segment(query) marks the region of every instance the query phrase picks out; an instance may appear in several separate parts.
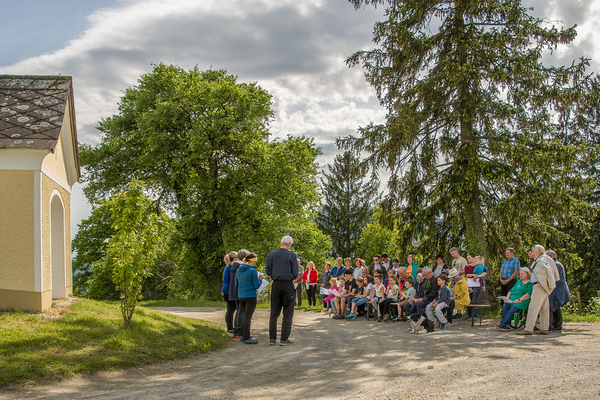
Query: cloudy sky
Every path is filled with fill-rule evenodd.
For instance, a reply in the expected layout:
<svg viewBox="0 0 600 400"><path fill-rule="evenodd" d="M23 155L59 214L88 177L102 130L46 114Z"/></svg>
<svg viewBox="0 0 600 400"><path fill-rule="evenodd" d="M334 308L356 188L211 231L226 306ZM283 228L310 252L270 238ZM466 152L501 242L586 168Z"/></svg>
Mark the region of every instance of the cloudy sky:
<svg viewBox="0 0 600 400"><path fill-rule="evenodd" d="M276 114L271 131L274 136L303 135L313 137L324 153L318 160L321 165L331 163L337 150L334 143L336 137L353 134L359 126L383 120L385 113L379 106L373 90L366 84L359 68L348 69L343 60L357 50L371 48L373 24L382 18L383 10L371 8L357 10L346 0L21 0L0 0L3 18L0 33L0 74L60 74L73 76L79 142L97 144L101 137L94 127L100 119L115 114L123 90L134 85L140 75L151 71L153 63L170 63L186 68L223 68L238 76L240 81L256 81L273 95L273 104ZM579 36L574 44L555 53L551 62L566 64L583 55L592 58L590 71L600 72L600 42L595 40L594 33L600 24L600 0L578 1L557 0L553 1L529 0L526 5L535 7L535 15L551 18L559 26L579 25ZM78 183L73 189L73 235L78 223L89 215L89 207Z"/></svg>

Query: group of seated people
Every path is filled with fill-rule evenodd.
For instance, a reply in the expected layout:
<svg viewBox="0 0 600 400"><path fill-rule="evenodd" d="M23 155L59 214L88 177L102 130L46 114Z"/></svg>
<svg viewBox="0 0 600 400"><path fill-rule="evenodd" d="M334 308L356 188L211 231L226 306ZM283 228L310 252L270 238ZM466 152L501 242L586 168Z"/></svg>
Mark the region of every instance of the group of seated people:
<svg viewBox="0 0 600 400"><path fill-rule="evenodd" d="M487 273L487 269L483 264L483 258L470 254L466 257L470 262L462 273L456 268L450 268L443 263L443 256L438 256L438 264L433 267L418 267L414 262L414 257L409 256L407 265L399 266L396 259L392 260L388 269L371 265L365 274L366 267L357 261L356 265L361 265L356 269L350 267L348 260L340 275L338 265L332 269L330 263L326 261L323 272L319 274L323 305L322 312L332 313L334 319L356 320L360 316L368 313L370 309L377 311L377 321L394 321L407 320L409 316L416 313L432 321L439 321L441 329L452 324L453 317L462 316L462 312L473 300L477 301L483 285L483 279ZM469 288L467 281L468 277L481 282L479 288ZM477 318L476 313L469 308L466 318Z"/></svg>

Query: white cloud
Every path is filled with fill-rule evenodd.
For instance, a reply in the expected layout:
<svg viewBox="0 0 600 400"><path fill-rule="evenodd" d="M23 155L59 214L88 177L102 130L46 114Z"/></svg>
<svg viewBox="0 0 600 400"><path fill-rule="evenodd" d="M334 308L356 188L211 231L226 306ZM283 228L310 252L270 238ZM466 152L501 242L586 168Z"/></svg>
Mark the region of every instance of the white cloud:
<svg viewBox="0 0 600 400"><path fill-rule="evenodd" d="M365 81L360 68L347 68L344 59L357 50L373 48L371 41L374 21L382 19L383 9L370 7L356 11L347 0L122 0L122 7L100 10L88 16L89 28L59 51L34 57L0 68L0 73L25 74L60 74L73 76L79 136L81 142L95 144L101 139L94 127L98 121L116 113L118 102L123 90L136 84L139 75L152 71L152 63L172 63L184 68L191 68L197 64L200 69L223 68L238 76L240 81L256 81L272 94L276 118L272 125L273 136L284 137L289 134L312 136L325 152L318 160L322 164L331 163L337 150L333 144L336 137L353 134L359 126L383 121L386 112L379 106L373 90ZM569 60L575 54L591 56L600 54L600 45L593 40L599 12L599 2L574 1L567 7L561 1L547 2L530 0L541 14L556 19L562 15L566 26L579 21L579 36L576 42L555 56L562 60ZM73 220L76 224L88 211L80 189L75 189L73 199ZM593 60L593 70L598 70L597 60Z"/></svg>
<svg viewBox="0 0 600 400"><path fill-rule="evenodd" d="M152 71L152 63L172 63L184 68L191 68L197 64L200 69L223 68L238 76L241 81L256 81L273 95L276 118L272 126L274 136L284 137L289 134L313 136L316 143L323 145L324 154L319 160L322 164L331 161L336 150L332 144L336 137L352 134L358 126L384 117L371 88L366 84L359 68L349 69L343 60L354 51L371 47L372 24L381 17L382 9L355 10L346 0L186 0L171 1L157 0L122 1L123 7L97 11L88 17L89 28L58 51L23 60L12 65L0 67L0 73L25 74L60 74L73 76L79 138L83 143L97 144L101 136L94 128L99 120L117 113L117 105L123 90L136 84L139 75ZM90 212L80 187L75 187L73 198L73 223L77 223Z"/></svg>

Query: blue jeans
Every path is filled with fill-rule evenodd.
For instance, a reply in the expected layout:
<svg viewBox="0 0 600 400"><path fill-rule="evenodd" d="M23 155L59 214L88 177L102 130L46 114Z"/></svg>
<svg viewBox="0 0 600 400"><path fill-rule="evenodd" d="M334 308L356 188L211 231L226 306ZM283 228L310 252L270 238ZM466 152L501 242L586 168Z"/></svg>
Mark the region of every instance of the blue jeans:
<svg viewBox="0 0 600 400"><path fill-rule="evenodd" d="M479 304L479 300L483 287L474 287L472 288L473 292L471 294L471 304ZM477 317L477 310L472 308L468 308L468 316L471 317Z"/></svg>
<svg viewBox="0 0 600 400"><path fill-rule="evenodd" d="M504 303L503 306L503 314L502 318L500 322L501 325L508 325L513 318L513 317L515 313L520 311L520 309L513 305L508 303Z"/></svg>
<svg viewBox="0 0 600 400"><path fill-rule="evenodd" d="M361 298L356 298L352 299L352 303L356 304L357 307L361 305L366 304L369 300L369 298L365 297Z"/></svg>
<svg viewBox="0 0 600 400"><path fill-rule="evenodd" d="M331 308L332 312L336 313L337 311L335 305L335 299L331 299L329 303Z"/></svg>

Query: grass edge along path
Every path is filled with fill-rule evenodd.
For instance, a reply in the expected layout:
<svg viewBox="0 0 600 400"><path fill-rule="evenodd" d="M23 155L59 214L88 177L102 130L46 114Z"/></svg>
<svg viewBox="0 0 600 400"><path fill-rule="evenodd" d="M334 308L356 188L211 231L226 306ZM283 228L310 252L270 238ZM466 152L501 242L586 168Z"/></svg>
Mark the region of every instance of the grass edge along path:
<svg viewBox="0 0 600 400"><path fill-rule="evenodd" d="M225 346L229 337L222 326L200 320L185 318L137 306L130 328L124 329L122 316L117 302L108 302L79 299L66 309L52 308L49 313L33 314L18 312L0 312L0 387L8 388L28 383L37 383L50 380L59 380L76 374L119 369L184 358L194 353L211 351Z"/></svg>

